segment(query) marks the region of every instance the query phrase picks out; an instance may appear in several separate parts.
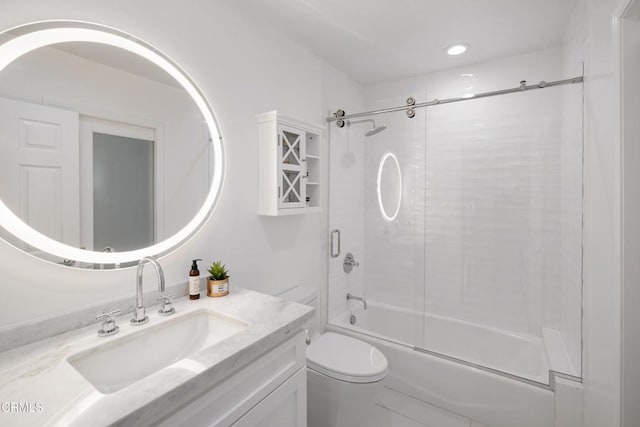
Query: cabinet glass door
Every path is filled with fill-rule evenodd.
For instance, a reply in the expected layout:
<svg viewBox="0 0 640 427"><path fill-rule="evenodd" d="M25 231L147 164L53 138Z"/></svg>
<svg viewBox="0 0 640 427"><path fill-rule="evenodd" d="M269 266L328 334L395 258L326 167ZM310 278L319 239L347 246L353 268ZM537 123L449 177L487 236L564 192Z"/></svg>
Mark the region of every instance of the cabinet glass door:
<svg viewBox="0 0 640 427"><path fill-rule="evenodd" d="M282 208L297 208L306 206L306 187L305 183L306 175L305 146L305 132L289 127L281 125L279 129L279 192L279 206Z"/></svg>

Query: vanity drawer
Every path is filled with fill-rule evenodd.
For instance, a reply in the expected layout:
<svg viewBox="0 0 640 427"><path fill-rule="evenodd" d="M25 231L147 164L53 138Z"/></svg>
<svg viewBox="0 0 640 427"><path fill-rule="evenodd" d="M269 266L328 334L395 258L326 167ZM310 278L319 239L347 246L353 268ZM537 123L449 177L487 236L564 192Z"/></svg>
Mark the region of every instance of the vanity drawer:
<svg viewBox="0 0 640 427"><path fill-rule="evenodd" d="M257 360L246 366L230 377L163 420L158 425L164 427L187 426L191 427L206 426L226 427L232 425L251 409L266 398L273 391L305 366L305 356L306 348L304 332L300 332L293 337Z"/></svg>

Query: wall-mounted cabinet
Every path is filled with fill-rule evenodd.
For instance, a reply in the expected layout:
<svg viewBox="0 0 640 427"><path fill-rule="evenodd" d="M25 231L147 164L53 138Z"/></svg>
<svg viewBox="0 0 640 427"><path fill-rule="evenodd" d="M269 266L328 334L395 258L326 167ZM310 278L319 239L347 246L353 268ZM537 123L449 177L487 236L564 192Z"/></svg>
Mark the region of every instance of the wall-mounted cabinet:
<svg viewBox="0 0 640 427"><path fill-rule="evenodd" d="M320 161L322 128L280 115L276 110L258 115L259 192L258 215L277 216L315 212L320 212L321 165Z"/></svg>

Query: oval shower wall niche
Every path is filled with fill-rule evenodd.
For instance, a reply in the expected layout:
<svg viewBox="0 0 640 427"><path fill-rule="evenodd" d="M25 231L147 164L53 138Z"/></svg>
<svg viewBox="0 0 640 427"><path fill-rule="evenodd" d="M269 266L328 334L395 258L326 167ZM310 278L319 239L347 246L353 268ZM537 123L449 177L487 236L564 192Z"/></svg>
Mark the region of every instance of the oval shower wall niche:
<svg viewBox="0 0 640 427"><path fill-rule="evenodd" d="M402 177L399 163L397 157L392 152L386 152L381 158L378 169L377 180L377 195L380 212L385 221L390 222L394 221L397 217L399 212L402 198Z"/></svg>

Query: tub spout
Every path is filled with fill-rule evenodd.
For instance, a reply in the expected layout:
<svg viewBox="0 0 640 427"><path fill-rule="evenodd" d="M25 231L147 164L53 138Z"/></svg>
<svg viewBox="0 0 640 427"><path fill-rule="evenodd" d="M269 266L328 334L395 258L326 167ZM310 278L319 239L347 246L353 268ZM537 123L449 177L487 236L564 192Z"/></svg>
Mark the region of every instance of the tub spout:
<svg viewBox="0 0 640 427"><path fill-rule="evenodd" d="M346 298L348 300L357 300L362 302L364 307L364 310L367 310L367 302L365 298L353 295L349 293L347 293Z"/></svg>

